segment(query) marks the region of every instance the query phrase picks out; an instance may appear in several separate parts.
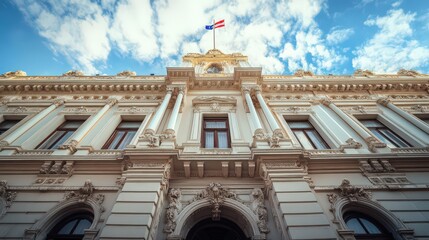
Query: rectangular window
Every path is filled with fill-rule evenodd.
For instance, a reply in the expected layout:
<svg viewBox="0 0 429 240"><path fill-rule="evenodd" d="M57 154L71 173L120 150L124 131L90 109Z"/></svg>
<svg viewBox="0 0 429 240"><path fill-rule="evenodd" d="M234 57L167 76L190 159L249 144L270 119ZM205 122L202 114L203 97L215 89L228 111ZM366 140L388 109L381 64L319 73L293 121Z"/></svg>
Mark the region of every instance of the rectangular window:
<svg viewBox="0 0 429 240"><path fill-rule="evenodd" d="M103 149L124 149L131 141L136 134L141 124L141 121L122 121L117 127L113 133L103 147Z"/></svg>
<svg viewBox="0 0 429 240"><path fill-rule="evenodd" d="M84 122L84 120L68 120L61 125L52 133L37 147L35 148L40 149L56 149L61 145L65 143L70 137Z"/></svg>
<svg viewBox="0 0 429 240"><path fill-rule="evenodd" d="M203 129L202 134L203 144L204 148L230 148L229 126L227 117L220 118L220 117L213 118L205 117L203 123Z"/></svg>
<svg viewBox="0 0 429 240"><path fill-rule="evenodd" d="M11 128L19 122L21 120L4 120L4 121L0 123L0 135L2 134Z"/></svg>
<svg viewBox="0 0 429 240"><path fill-rule="evenodd" d="M295 136L298 140L304 149L328 149L329 147L310 122L306 120L307 121L288 121L288 124Z"/></svg>
<svg viewBox="0 0 429 240"><path fill-rule="evenodd" d="M391 148L406 147L411 147L411 145L379 121L374 119L375 120L361 120L361 123L367 128L379 139L383 142L387 144L387 146Z"/></svg>

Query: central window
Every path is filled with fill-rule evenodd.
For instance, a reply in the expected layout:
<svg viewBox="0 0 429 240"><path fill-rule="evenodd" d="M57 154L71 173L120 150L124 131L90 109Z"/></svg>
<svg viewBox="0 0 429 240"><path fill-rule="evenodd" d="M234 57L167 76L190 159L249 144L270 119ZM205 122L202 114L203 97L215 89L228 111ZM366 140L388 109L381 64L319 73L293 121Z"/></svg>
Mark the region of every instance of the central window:
<svg viewBox="0 0 429 240"><path fill-rule="evenodd" d="M124 149L131 141L134 137L138 130L142 122L138 121L122 121L117 127L113 133L103 147L103 149Z"/></svg>
<svg viewBox="0 0 429 240"><path fill-rule="evenodd" d="M227 117L205 117L203 121L203 129L202 133L203 145L204 148L230 148L229 126Z"/></svg>
<svg viewBox="0 0 429 240"><path fill-rule="evenodd" d="M313 126L309 121L288 121L289 126L301 145L304 149L328 149L329 147Z"/></svg>
<svg viewBox="0 0 429 240"><path fill-rule="evenodd" d="M38 149L57 149L60 145L64 144L79 127L83 124L84 120L68 120L61 125L42 142L37 148Z"/></svg>

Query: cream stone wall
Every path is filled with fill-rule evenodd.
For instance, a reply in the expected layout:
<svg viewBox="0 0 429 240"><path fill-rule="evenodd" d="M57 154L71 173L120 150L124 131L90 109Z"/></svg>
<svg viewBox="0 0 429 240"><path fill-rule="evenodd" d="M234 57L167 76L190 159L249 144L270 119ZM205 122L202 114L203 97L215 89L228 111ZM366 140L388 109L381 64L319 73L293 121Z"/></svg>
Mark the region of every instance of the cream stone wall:
<svg viewBox="0 0 429 240"><path fill-rule="evenodd" d="M0 239L45 239L58 222L80 213L90 214L94 222L84 233L83 239L186 239L199 222L212 219L213 224L226 219L233 222L248 239L355 239L355 233L344 222L345 213L358 212L373 218L387 230L393 239L429 239L429 207L429 125L421 119L429 117L429 76L412 71L402 70L396 74L380 75L360 70L349 76L320 76L301 70L290 76L263 75L261 68L250 67L245 56L238 53L226 54L214 49L205 54L187 54L182 67L167 68L167 76L136 76L127 71L114 76L85 76L72 72L62 76L26 76L10 74L0 76L0 121L17 118L23 120L0 136ZM203 120L205 116L228 116L231 148L206 149L201 145ZM330 149L304 149L287 123L292 120L308 120L328 145ZM84 124L58 149L34 149L66 120L85 120ZM140 127L125 149L101 149L122 120L141 121ZM390 148L360 123L361 119L376 119L413 146L405 148ZM220 73L206 73L209 66L222 66Z"/></svg>

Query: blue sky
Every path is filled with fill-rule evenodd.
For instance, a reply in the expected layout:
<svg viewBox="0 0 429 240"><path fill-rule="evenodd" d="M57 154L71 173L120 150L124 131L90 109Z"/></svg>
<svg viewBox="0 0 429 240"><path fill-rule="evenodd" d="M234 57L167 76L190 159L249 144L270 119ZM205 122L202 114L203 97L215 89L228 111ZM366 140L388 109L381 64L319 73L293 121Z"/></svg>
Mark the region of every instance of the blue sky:
<svg viewBox="0 0 429 240"><path fill-rule="evenodd" d="M395 73L401 68L412 69L429 74L429 0L286 0L282 1L220 0L160 0L156 1L140 0L1 0L0 5L0 74L9 71L24 70L29 75L60 75L70 70L81 70L88 75L101 74L114 75L124 70L135 71L138 75L165 74L166 66L179 66L183 55L190 52L204 53L212 47L212 32L203 28L215 19L225 19L226 27L216 30L216 47L226 53L240 52L248 56L252 66L262 66L265 74L292 74L298 69L310 70L318 74L351 74L357 69L366 69L379 73Z"/></svg>

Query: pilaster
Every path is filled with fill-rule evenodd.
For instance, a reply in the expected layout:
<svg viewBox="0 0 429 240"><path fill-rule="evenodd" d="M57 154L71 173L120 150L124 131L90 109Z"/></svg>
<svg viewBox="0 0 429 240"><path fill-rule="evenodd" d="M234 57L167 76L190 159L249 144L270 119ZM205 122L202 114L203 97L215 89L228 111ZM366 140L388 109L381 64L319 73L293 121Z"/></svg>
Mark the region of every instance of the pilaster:
<svg viewBox="0 0 429 240"><path fill-rule="evenodd" d="M259 173L265 183L266 194L274 210L273 213L274 220L281 230L282 239L337 239L336 235L330 225L330 223L318 202L314 193L310 187L311 181L307 175L307 168L305 163L294 160L288 160L286 161L262 161L259 166Z"/></svg>
<svg viewBox="0 0 429 240"><path fill-rule="evenodd" d="M156 239L156 234L158 225L162 219L160 219L161 215L165 192L168 188L168 184L170 173L170 162L158 160L154 161L135 161L125 160L123 176L125 180L123 187L116 200L111 213L106 222L105 226L102 230L100 236L100 240L111 239Z"/></svg>

